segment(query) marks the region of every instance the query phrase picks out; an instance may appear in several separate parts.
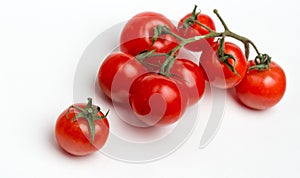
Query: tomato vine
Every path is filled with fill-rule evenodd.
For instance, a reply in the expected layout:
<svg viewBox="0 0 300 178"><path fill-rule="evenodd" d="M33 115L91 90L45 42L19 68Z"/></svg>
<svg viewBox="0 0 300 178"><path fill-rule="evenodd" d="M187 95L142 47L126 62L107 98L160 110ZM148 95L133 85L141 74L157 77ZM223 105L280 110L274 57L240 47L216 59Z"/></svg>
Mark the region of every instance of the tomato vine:
<svg viewBox="0 0 300 178"><path fill-rule="evenodd" d="M231 71L237 75L240 75L235 69L233 65L228 62L228 58L235 60L234 56L224 53L224 45L225 37L230 37L235 39L243 43L245 51L245 56L248 61L250 50L250 45L253 47L257 54L256 59L259 59L260 62L257 61L256 65L249 69L250 70L254 68L264 69L269 67L270 62L272 58L267 54L260 53L258 49L254 43L250 39L233 32L229 29L227 25L219 13L217 9L212 10L216 15L220 21L224 28L224 32L217 32L208 27L197 20L197 16L201 13L200 12L196 12L197 6L196 4L190 17L185 20L183 25L178 28L187 28L195 23L199 25L209 31L209 34L204 35L200 35L189 38L184 38L171 31L168 26L162 25L157 25L154 29L154 34L152 40L153 45L160 35L167 34L171 35L180 41L178 45L172 49L169 53L163 54L158 54L167 56L165 60L161 65L159 73L166 76L171 76L170 69L172 68L175 58L176 60L176 55L179 49L188 44L193 42L209 38L218 37L220 44L218 51L218 56L220 61L227 65ZM141 63L144 59L156 55L154 50L150 51L144 51L140 53L137 57Z"/></svg>

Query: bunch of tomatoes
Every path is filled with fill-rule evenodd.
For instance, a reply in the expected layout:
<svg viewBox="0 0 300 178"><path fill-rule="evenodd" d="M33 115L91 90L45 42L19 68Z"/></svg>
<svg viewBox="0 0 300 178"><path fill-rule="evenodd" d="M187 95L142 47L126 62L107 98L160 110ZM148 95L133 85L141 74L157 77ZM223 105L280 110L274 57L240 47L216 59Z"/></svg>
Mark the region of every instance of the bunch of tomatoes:
<svg viewBox="0 0 300 178"><path fill-rule="evenodd" d="M196 5L192 12L184 16L176 26L166 17L162 14L154 12L142 12L132 17L123 27L120 37L120 50L109 54L100 66L98 73L98 83L102 91L113 103L129 105L132 113L138 120L148 126L168 126L178 121L188 107L193 105L201 99L205 91L206 84L223 89L234 89L238 100L246 106L253 109L260 110L270 108L279 102L284 94L286 86L285 74L282 68L272 60L268 54L260 53L254 43L249 39L232 32L216 10L213 10L224 27L224 31L218 33L211 17L197 11ZM58 143L64 150L74 155L86 155L99 149L104 145L109 133L109 125L106 118L108 113L103 114L98 106L92 105L92 101L90 97L87 104L75 104L66 109L58 118L55 131ZM235 39L245 46L243 51L236 43L226 41L228 37ZM197 53L201 54L197 62L189 58L189 53ZM249 60L250 47L254 48L256 56L253 60Z"/></svg>

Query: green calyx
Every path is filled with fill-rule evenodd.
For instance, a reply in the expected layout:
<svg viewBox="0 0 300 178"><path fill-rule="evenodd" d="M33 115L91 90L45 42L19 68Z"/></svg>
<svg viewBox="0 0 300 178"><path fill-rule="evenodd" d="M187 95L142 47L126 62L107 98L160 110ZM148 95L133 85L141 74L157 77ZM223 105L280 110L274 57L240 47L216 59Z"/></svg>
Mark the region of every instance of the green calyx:
<svg viewBox="0 0 300 178"><path fill-rule="evenodd" d="M106 118L109 112L109 109L104 116L99 116L100 108L101 107L95 106L92 103L92 98L88 98L88 102L85 107L86 108L82 108L75 105L70 106L67 111L66 116L68 120L69 118L68 114L72 108L80 112L72 118L73 123L74 122L80 118L83 118L87 120L88 122L90 134L90 143L92 146L95 136L95 122L96 120L100 120Z"/></svg>
<svg viewBox="0 0 300 178"><path fill-rule="evenodd" d="M268 69L270 68L271 58L268 54L260 54L256 56L255 61L254 59L255 65L250 67L249 67L248 71L249 69L249 71L254 69L263 70Z"/></svg>
<svg viewBox="0 0 300 178"><path fill-rule="evenodd" d="M198 16L200 13L201 12L196 12L197 8L197 5L195 5L190 17L186 18L183 23L182 26L181 26L178 28L183 28L187 30L184 32L187 32L189 26L195 25L194 24L197 20Z"/></svg>
<svg viewBox="0 0 300 178"><path fill-rule="evenodd" d="M235 74L239 76L241 75L236 71L234 66L233 65L229 63L228 59L232 58L235 64L236 60L234 56L230 54L225 53L225 37L224 37L220 39L220 44L218 48L218 56L219 60L223 63Z"/></svg>
<svg viewBox="0 0 300 178"><path fill-rule="evenodd" d="M193 10L190 16L191 17L186 18L183 23L179 28L182 29L186 29L185 34L185 36L188 30L188 27L193 26L195 24L196 24L204 28L211 33L215 32L214 31L205 25L199 22L198 19L199 14L200 16L201 11L197 12L196 9L197 11L197 5L195 5Z"/></svg>

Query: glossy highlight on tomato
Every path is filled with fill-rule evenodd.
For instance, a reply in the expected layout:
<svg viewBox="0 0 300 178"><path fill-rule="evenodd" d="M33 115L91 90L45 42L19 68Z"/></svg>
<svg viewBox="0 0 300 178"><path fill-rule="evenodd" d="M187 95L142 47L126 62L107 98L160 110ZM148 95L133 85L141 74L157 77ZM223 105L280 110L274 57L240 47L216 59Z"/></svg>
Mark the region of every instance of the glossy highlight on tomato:
<svg viewBox="0 0 300 178"><path fill-rule="evenodd" d="M99 69L98 74L98 83L104 94L115 102L121 103L128 102L129 89L133 81L139 76L148 71L137 61L135 57L129 54L122 52L116 52L111 54L104 60Z"/></svg>
<svg viewBox="0 0 300 178"><path fill-rule="evenodd" d="M186 59L184 59L178 58L180 59L176 59L174 63L170 72L173 77L172 77L176 82L181 84L185 86L184 87L180 87L181 91L182 94L186 94L188 98L188 105L190 106L194 104L200 100L204 93L205 89L205 80L204 75L202 71L197 64L196 64L190 60Z"/></svg>
<svg viewBox="0 0 300 178"><path fill-rule="evenodd" d="M175 82L169 78L159 74L155 73L146 73L136 79L133 83L130 89L129 101L132 109L139 119L145 123L150 126L166 126L175 123L182 115L186 109L187 101L185 101L180 92L179 88Z"/></svg>

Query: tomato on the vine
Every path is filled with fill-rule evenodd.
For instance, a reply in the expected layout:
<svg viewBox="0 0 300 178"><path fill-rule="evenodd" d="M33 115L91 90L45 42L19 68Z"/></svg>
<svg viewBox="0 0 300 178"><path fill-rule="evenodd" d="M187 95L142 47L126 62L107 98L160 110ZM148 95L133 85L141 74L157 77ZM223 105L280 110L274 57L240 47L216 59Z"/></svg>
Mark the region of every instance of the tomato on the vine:
<svg viewBox="0 0 300 178"><path fill-rule="evenodd" d="M245 56L242 51L238 46L233 43L229 42L224 42L224 52L225 54L233 56L226 59L226 61L221 61L218 51L220 46L220 42L216 42L210 49L208 49L201 54L199 66L200 64L205 71L209 82L214 86L220 88L231 88L237 85L243 78L247 70L247 61ZM229 67L232 66L233 70Z"/></svg>
<svg viewBox="0 0 300 178"><path fill-rule="evenodd" d="M175 57L174 61L170 70L170 78L177 83L181 93L184 98L185 96L189 106L195 104L202 96L204 92L205 86L205 81L203 72L200 67L188 58L192 57L185 51L181 51L179 55L181 57ZM152 56L145 58L142 62L150 72L160 73L160 69L163 64L168 56L167 54L153 53Z"/></svg>
<svg viewBox="0 0 300 178"><path fill-rule="evenodd" d="M180 58L175 60L173 65L170 71L172 75L176 82L179 82L185 86L186 87L180 87L180 89L184 89L184 90L180 92L185 93L186 93L189 106L195 104L203 96L205 88L205 80L204 75L199 66L190 60L186 59L182 59Z"/></svg>
<svg viewBox="0 0 300 178"><path fill-rule="evenodd" d="M214 31L216 30L215 24L214 23L212 19L208 15L200 13L201 14L195 14L189 13L181 19L178 25L178 31L180 36L184 38L193 38L191 37L206 35L210 33L210 31L195 22L189 21L190 18L204 25ZM214 38L207 38L205 39L196 41L185 45L185 48L196 52L205 50L205 49L210 47L210 45L214 43ZM185 28L185 22L187 26Z"/></svg>
<svg viewBox="0 0 300 178"><path fill-rule="evenodd" d="M98 150L103 147L108 137L109 133L109 124L107 118L107 112L105 115L101 112L99 107L92 104L92 98L88 98L89 102L87 104L79 103L73 105L68 108L61 113L56 122L55 129L56 140L63 150L73 155L79 156L83 156L94 152Z"/></svg>
<svg viewBox="0 0 300 178"><path fill-rule="evenodd" d="M146 73L136 79L133 83L130 89L130 93L129 98L130 104L134 112L141 121L150 126L164 126L172 124L176 122L181 116L184 112L186 108L187 103L182 96L177 83L176 83L171 79L165 76L155 73Z"/></svg>
<svg viewBox="0 0 300 178"><path fill-rule="evenodd" d="M168 34L160 35L159 36L156 41L152 45L152 41L154 34L154 28L158 26L158 25L167 26L171 31L176 32L176 29L172 22L163 15L158 13L152 12L143 12L136 15L129 20L124 27L121 33L120 41L120 45L121 51L128 53L134 56L146 50L150 51L155 50L159 53L166 53L175 47L178 43L176 39L172 35Z"/></svg>
<svg viewBox="0 0 300 178"><path fill-rule="evenodd" d="M104 60L99 69L98 74L98 83L105 95L112 99L113 101L120 102L128 102L128 97L129 89L133 81L139 76L148 71L131 55L121 52L117 52L111 54Z"/></svg>
<svg viewBox="0 0 300 178"><path fill-rule="evenodd" d="M279 102L283 96L285 92L286 86L286 78L285 74L283 70L279 65L272 61L271 62L269 68L263 69L262 70L258 69L252 69L248 71L243 79L235 88L236 94L239 100L245 105L253 109L261 110L269 108L273 106ZM256 65L254 61L249 61L248 66L251 67Z"/></svg>

